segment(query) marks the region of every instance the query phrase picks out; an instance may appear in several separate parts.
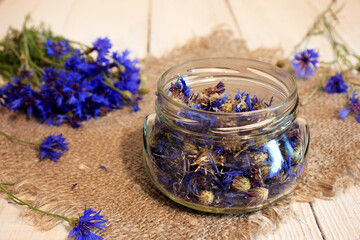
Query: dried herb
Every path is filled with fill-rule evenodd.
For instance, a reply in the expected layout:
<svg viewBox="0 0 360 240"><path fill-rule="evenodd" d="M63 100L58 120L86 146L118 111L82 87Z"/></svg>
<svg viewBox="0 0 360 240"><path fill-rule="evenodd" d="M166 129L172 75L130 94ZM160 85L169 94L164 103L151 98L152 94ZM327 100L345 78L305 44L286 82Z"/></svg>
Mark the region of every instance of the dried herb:
<svg viewBox="0 0 360 240"><path fill-rule="evenodd" d="M159 184L173 195L180 199L197 204L218 208L233 207L243 208L254 207L264 204L278 197L298 181L304 165L304 160L301 153L303 149L300 129L297 124L293 124L285 133L242 139L208 135L211 124L223 124L211 122L207 116L209 112L219 112L230 113L254 111L272 106L272 100L266 103L255 96L239 91L233 99L221 81L214 87L207 88L198 93L193 92L186 84L180 75L176 82L171 84L169 89L170 95L174 100L194 109L201 109L196 115L180 109L179 116L185 116L185 120L178 119L171 123L157 119L149 138L152 166ZM196 119L196 123L186 125L186 121L191 122ZM187 131L172 126L173 123ZM222 123L227 126L233 123Z"/></svg>

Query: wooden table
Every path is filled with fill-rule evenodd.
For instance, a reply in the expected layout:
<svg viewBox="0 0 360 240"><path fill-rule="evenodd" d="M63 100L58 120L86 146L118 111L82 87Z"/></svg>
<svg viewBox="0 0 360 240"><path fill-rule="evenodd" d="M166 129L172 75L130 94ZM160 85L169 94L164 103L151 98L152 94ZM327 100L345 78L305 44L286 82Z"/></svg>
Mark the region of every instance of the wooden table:
<svg viewBox="0 0 360 240"><path fill-rule="evenodd" d="M19 29L26 14L30 12L34 23L45 22L57 33L73 39L90 44L97 36L108 36L112 41L115 48L120 50L127 48L132 50L132 56L140 58L149 53L159 56L174 47L185 43L190 37L206 35L214 27L222 24L234 31L235 36L245 38L250 49L264 46L269 47L276 47L281 46L287 54L292 50L293 46L299 41L314 21L315 17L328 5L329 0L273 0L269 1L253 0L136 0L129 1L120 0L0 0L0 36L4 36L9 25ZM281 223L278 231L262 236L252 237L257 239L360 239L360 186L352 186L332 200L317 200L312 203L295 203L292 208L300 220L290 216L285 222ZM66 239L68 232L62 224L47 232L37 231L18 217L22 209L9 204L7 200L0 199L0 239L9 240L17 240ZM360 0L348 0L340 15L340 24L336 27L337 35L355 52L360 53ZM310 43L314 48L318 48L322 57L330 60L332 55L328 41L317 37Z"/></svg>

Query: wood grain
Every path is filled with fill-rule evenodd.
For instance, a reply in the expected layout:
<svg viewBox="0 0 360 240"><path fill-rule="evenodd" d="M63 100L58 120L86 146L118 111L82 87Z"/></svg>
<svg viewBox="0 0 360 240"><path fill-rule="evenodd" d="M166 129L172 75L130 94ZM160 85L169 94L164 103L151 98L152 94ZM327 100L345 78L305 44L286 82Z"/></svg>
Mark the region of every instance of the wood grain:
<svg viewBox="0 0 360 240"><path fill-rule="evenodd" d="M202 36L208 34L215 26L223 25L231 30L236 34L238 34L235 23L224 0L199 0L195 1L189 0L176 1L160 0L152 0L151 38L150 43L150 53L156 56L159 56L172 49L173 47L182 45L189 39L196 36Z"/></svg>
<svg viewBox="0 0 360 240"><path fill-rule="evenodd" d="M66 0L62 1L50 0L0 0L0 36L4 35L9 25L20 28L26 13L31 12L35 24L43 20L50 25L55 32L63 34L67 37L90 44L97 36L108 36L113 42L115 48L120 50L126 47L133 50L133 56L142 57L149 52L157 57L176 46L184 43L191 37L204 35L210 32L213 27L222 24L233 30L236 36L242 35L247 41L251 49L263 46L272 47L282 46L288 54L309 28L317 15L328 4L328 0L311 1L283 0L262 1L258 0L249 1L245 0L199 0L195 1L187 0L180 1L156 0L106 0L102 1L90 0ZM289 215L286 221L280 224L279 230L262 236L253 236L254 240L271 239L360 239L360 186L355 186L344 192L331 201L317 200L313 203L295 203L292 208L297 217ZM68 230L63 223L46 232L35 231L33 227L26 224L19 216L21 209L0 198L0 239L18 240L22 239L33 240L49 239L54 240L67 238ZM339 36L350 45L353 50L360 51L358 40L360 36L360 19L357 15L360 11L360 2L356 0L348 0L345 7L340 15L341 21L336 29ZM327 59L332 57L328 42L323 39L316 39L308 44L320 48L322 57Z"/></svg>
<svg viewBox="0 0 360 240"><path fill-rule="evenodd" d="M358 185L350 188L345 191L340 193L334 200L316 200L312 205L313 210L316 217L318 221L319 226L326 240L339 239L360 239L360 186Z"/></svg>
<svg viewBox="0 0 360 240"><path fill-rule="evenodd" d="M63 33L66 36L73 39L90 45L98 37L109 37L113 44L114 49L120 50L124 50L127 48L132 51L132 57L144 57L147 52L147 29L149 0L135 0L131 1L123 0L105 0L101 1L95 0L76 0L71 12L66 21Z"/></svg>
<svg viewBox="0 0 360 240"><path fill-rule="evenodd" d="M248 48L253 49L261 47L280 47L284 50L285 56L291 55L294 47L303 37L312 25L318 14L318 10L313 8L303 1L291 0L287 1L281 0L264 1L258 0L249 1L245 0L229 0L229 1L239 25L243 38L247 40ZM325 38L316 37L307 45L310 47L320 49L321 57L325 60L332 59L331 46Z"/></svg>
<svg viewBox="0 0 360 240"><path fill-rule="evenodd" d="M315 240L322 239L321 233L317 226L316 221L309 203L294 203L292 206L293 213L289 213L289 214L284 222L280 223L278 231L270 232L264 235L257 236L253 236L252 240L286 240L290 239L305 240Z"/></svg>
<svg viewBox="0 0 360 240"><path fill-rule="evenodd" d="M0 239L3 240L62 240L66 239L69 231L70 230L65 228L65 225L61 224L57 225L52 229L48 231L38 231L32 226L28 224L20 217L21 213L21 208L11 203L4 199L0 199L0 222L1 220L0 229Z"/></svg>

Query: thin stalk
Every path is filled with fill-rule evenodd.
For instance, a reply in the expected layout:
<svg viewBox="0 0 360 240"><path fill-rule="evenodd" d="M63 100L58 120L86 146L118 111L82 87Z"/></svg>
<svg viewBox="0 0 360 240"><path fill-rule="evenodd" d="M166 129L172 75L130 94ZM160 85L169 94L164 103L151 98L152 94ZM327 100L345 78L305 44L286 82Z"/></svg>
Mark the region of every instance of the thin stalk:
<svg viewBox="0 0 360 240"><path fill-rule="evenodd" d="M292 56L296 53L298 49L306 40L313 35L318 35L318 33L322 31L318 30L318 26L321 22L321 21L324 17L326 13L330 11L332 6L334 3L334 1L332 1L324 11L318 16L316 20L312 26L308 31L304 37L302 39L294 48L290 55L291 56Z"/></svg>
<svg viewBox="0 0 360 240"><path fill-rule="evenodd" d="M35 146L39 145L37 143L25 141L20 139L13 136L11 136L1 131L0 130L0 135L2 135L10 139L11 140L12 140L22 143L34 146Z"/></svg>
<svg viewBox="0 0 360 240"><path fill-rule="evenodd" d="M26 206L33 210L37 211L46 215L56 217L64 220L70 223L70 220L67 218L63 216L56 214L51 213L44 211L41 210L34 207L18 198L9 192L2 186L4 184L0 184L0 190L1 190L5 193L6 193L10 200L11 200L15 203L19 205Z"/></svg>
<svg viewBox="0 0 360 240"><path fill-rule="evenodd" d="M132 95L131 92L126 90L127 91L123 91L117 88L108 82L106 80L111 81L110 79L106 79L105 81L103 81L104 85L108 86L110 88L119 93L126 99L130 99Z"/></svg>

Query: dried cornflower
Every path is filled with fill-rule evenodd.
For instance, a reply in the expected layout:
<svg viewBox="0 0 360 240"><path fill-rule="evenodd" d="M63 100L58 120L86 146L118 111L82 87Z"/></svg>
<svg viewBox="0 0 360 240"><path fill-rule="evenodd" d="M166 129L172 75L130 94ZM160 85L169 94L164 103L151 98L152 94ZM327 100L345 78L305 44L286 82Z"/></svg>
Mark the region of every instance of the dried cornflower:
<svg viewBox="0 0 360 240"><path fill-rule="evenodd" d="M258 204L263 202L268 198L269 190L267 188L259 187L260 188L255 188L250 190L248 193L251 205L252 204Z"/></svg>
<svg viewBox="0 0 360 240"><path fill-rule="evenodd" d="M204 192L203 190L199 196L199 201L204 204L206 205L210 205L214 200L214 194L210 191L204 190Z"/></svg>
<svg viewBox="0 0 360 240"><path fill-rule="evenodd" d="M251 184L249 179L245 177L235 177L235 179L233 181L231 186L238 191L242 192L246 192L247 191L251 188Z"/></svg>
<svg viewBox="0 0 360 240"><path fill-rule="evenodd" d="M229 207L235 205L241 207L254 206L269 200L267 195L277 196L290 186L301 172L304 161L299 160L295 165L283 160L295 155L295 149L301 145L300 136L297 125L292 126L283 138L269 140L269 136L261 136L243 141L224 141L220 138L214 139L205 135L195 136L170 128L160 120L156 120L153 133L150 137L150 148L153 164L159 183L168 191L180 199L212 207ZM252 96L248 93L239 91L233 98L223 83L194 92L188 87L182 76L178 76L176 82L171 84L168 95L180 103L189 107L205 111L228 112L241 112L254 111L272 106L272 99L267 103L256 96ZM196 127L208 129L211 124L222 127L224 123L214 122L200 111L189 113L183 110L177 114L196 120L197 124L189 125L177 119L176 124L188 128L198 130ZM234 126L227 122L225 126ZM284 140L288 141L287 146Z"/></svg>

